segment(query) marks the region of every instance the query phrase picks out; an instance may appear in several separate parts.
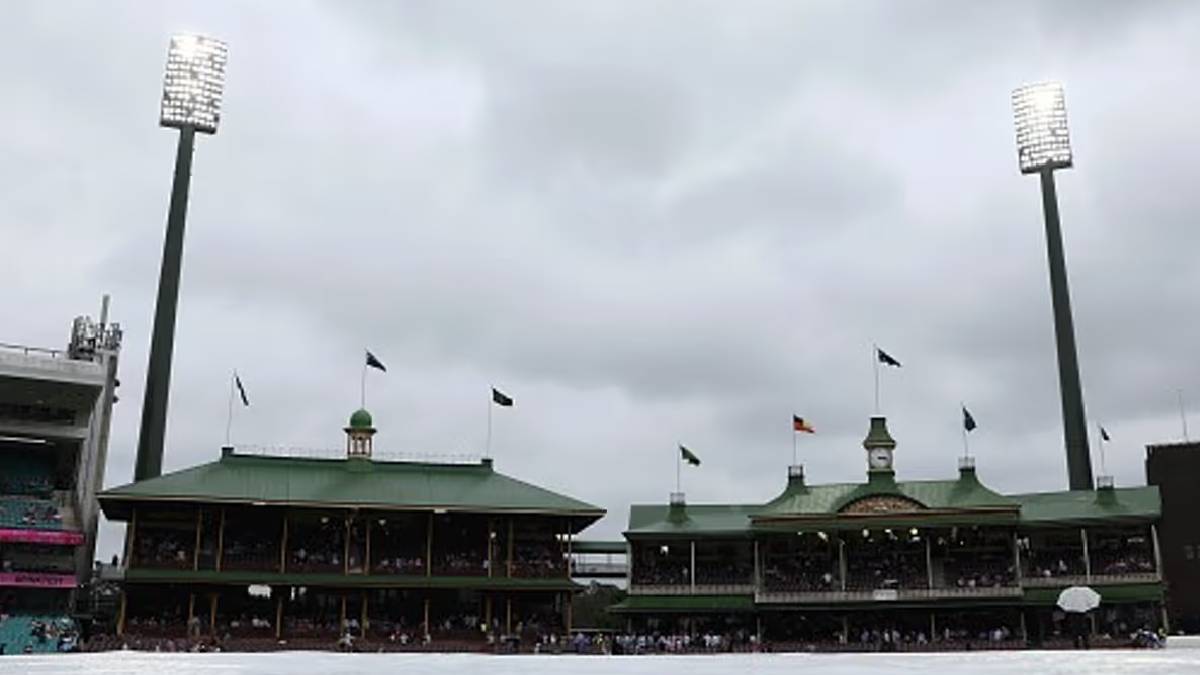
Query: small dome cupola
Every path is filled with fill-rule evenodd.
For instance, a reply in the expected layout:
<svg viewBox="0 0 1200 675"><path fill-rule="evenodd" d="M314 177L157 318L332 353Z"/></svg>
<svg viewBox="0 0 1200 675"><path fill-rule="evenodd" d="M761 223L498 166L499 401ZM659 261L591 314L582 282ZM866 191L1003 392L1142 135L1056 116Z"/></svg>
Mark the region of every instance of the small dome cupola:
<svg viewBox="0 0 1200 675"><path fill-rule="evenodd" d="M344 430L347 435L347 458L361 458L370 459L372 452L372 439L377 430L373 426L372 415L365 409L360 408L350 416L349 424Z"/></svg>

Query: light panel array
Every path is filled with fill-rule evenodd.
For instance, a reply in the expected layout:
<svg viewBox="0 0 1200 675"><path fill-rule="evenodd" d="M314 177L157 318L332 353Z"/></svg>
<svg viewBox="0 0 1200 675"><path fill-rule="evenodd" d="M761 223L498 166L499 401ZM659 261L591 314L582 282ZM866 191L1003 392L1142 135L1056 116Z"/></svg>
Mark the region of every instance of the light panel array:
<svg viewBox="0 0 1200 675"><path fill-rule="evenodd" d="M181 128L190 126L203 133L215 133L219 125L228 49L226 43L216 39L192 34L181 34L171 38L165 70L160 120L161 126Z"/></svg>
<svg viewBox="0 0 1200 675"><path fill-rule="evenodd" d="M1061 82L1044 82L1024 86L1014 90L1012 96L1019 164L1022 173L1035 173L1044 169L1066 168L1072 166L1072 156L1068 131L1064 92Z"/></svg>

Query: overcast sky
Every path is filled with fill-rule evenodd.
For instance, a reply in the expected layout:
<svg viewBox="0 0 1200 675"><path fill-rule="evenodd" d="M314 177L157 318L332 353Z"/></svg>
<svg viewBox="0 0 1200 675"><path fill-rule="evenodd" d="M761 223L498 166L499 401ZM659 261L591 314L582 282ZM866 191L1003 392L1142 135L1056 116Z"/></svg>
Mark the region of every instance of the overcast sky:
<svg viewBox="0 0 1200 675"><path fill-rule="evenodd" d="M368 346L390 369L368 381L368 402L386 452L481 453L491 384L515 397L516 407L496 410L493 453L499 470L602 506L611 514L587 535L613 538L624 528L630 503L663 502L674 487L677 441L692 447L704 465L684 470L684 488L691 502L767 501L781 489L792 450L791 413L808 418L818 432L799 441L810 482L862 480L866 461L860 445L872 407L872 341L905 363L883 374L883 407L897 441L896 468L901 479L952 477L961 451L959 401L965 401L980 425L971 440L982 480L1003 492L1063 489L1067 486L1038 180L1017 172L1009 95L1020 84L1054 77L1065 82L1076 168L1057 174L1088 419L1103 422L1112 436L1106 463L1120 486L1143 483L1143 445L1181 438L1177 388L1200 408L1195 214L1199 213L1200 6L1190 3L649 2L51 3L0 3L0 270L0 341L62 347L75 314L96 314L103 292L126 330L106 485L130 481L177 132L155 126L168 35L184 29L219 36L231 45L221 130L198 139L186 238L165 466L170 471L215 459L224 436L229 372L238 367L253 403L234 419L237 443L340 449L345 421L358 404L362 349ZM106 524L99 555L118 549L120 528Z"/></svg>

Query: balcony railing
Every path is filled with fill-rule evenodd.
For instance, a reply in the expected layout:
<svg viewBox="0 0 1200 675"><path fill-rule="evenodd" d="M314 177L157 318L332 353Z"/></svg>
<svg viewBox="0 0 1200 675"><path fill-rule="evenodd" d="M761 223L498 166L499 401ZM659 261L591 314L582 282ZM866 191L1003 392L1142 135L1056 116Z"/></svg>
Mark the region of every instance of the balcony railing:
<svg viewBox="0 0 1200 675"><path fill-rule="evenodd" d="M794 592L778 591L761 591L755 594L755 601L761 603L800 604L835 604L840 603L910 601L968 598L1020 597L1024 591L1018 586L995 586L997 587L912 589L881 589L857 591Z"/></svg>
<svg viewBox="0 0 1200 675"><path fill-rule="evenodd" d="M632 595L747 595L753 593L756 587L748 582L743 584L717 584L671 585L631 584L629 592Z"/></svg>

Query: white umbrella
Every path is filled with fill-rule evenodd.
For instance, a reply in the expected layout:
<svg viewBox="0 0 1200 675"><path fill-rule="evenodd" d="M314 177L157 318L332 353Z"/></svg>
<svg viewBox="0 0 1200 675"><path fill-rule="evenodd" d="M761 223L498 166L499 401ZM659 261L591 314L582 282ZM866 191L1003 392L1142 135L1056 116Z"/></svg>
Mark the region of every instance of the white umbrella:
<svg viewBox="0 0 1200 675"><path fill-rule="evenodd" d="M1076 613L1085 613L1099 606L1101 599L1101 595L1091 588L1084 586L1072 586L1062 591L1059 596L1057 602L1058 607L1067 612Z"/></svg>

